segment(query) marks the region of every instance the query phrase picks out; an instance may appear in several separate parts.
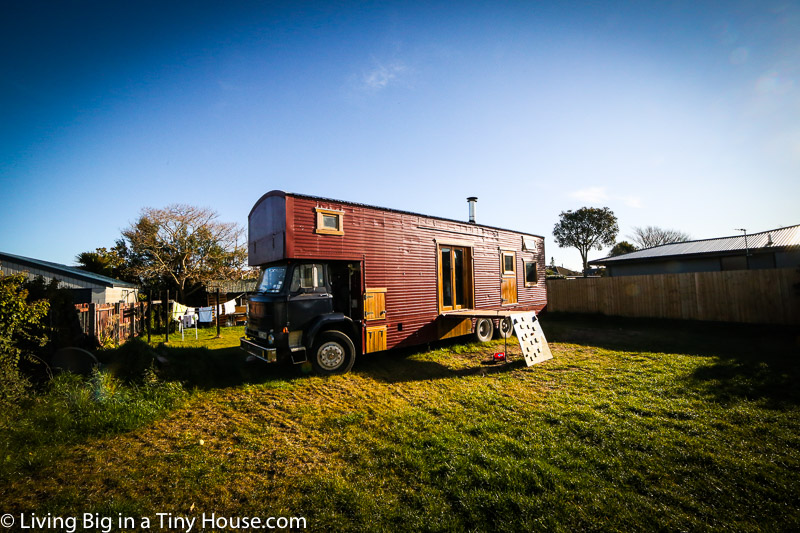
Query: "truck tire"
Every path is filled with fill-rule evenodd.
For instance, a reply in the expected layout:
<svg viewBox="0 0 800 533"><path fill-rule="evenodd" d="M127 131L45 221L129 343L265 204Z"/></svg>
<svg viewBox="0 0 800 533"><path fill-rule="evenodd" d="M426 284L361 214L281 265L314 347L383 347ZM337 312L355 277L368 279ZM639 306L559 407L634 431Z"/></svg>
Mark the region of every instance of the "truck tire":
<svg viewBox="0 0 800 533"><path fill-rule="evenodd" d="M345 334L339 331L334 330L330 330L319 333L315 341L311 356L312 365L316 373L323 375L347 373L352 367L355 360L355 348L351 339Z"/></svg>
<svg viewBox="0 0 800 533"><path fill-rule="evenodd" d="M514 332L513 327L513 323L509 317L505 317L500 319L498 324L497 333L497 337L501 339L506 339L513 335Z"/></svg>
<svg viewBox="0 0 800 533"><path fill-rule="evenodd" d="M477 318L475 326L474 334L476 341L481 342L487 342L491 340L493 335L494 326L492 320L487 318Z"/></svg>

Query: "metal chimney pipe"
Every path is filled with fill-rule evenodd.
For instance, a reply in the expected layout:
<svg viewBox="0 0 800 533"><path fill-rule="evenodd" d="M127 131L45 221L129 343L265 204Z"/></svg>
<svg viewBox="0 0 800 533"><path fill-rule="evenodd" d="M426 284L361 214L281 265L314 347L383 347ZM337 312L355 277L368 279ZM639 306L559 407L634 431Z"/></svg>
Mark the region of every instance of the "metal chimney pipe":
<svg viewBox="0 0 800 533"><path fill-rule="evenodd" d="M469 222L473 224L477 223L476 222L475 215L475 205L478 199L477 197L468 197L467 199L469 206Z"/></svg>

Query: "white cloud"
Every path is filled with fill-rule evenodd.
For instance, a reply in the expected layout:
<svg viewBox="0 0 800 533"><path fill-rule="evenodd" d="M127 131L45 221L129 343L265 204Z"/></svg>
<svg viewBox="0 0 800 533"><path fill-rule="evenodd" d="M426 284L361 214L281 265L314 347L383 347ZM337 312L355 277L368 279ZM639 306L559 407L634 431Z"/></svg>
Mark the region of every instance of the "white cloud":
<svg viewBox="0 0 800 533"><path fill-rule="evenodd" d="M607 203L615 201L620 201L629 207L636 208L642 208L642 202L640 197L632 195L609 195L605 187L589 187L572 192L568 196L590 204L596 204Z"/></svg>
<svg viewBox="0 0 800 533"><path fill-rule="evenodd" d="M408 70L402 63L393 63L389 65L379 64L369 71L364 73L362 80L364 88L375 91L381 90L398 80L398 77Z"/></svg>
<svg viewBox="0 0 800 533"><path fill-rule="evenodd" d="M572 192L569 196L589 203L599 203L604 201L609 198L604 187L591 187Z"/></svg>
<svg viewBox="0 0 800 533"><path fill-rule="evenodd" d="M623 201L628 207L637 208L642 208L642 202L640 197L630 195L628 196L622 196L618 198Z"/></svg>

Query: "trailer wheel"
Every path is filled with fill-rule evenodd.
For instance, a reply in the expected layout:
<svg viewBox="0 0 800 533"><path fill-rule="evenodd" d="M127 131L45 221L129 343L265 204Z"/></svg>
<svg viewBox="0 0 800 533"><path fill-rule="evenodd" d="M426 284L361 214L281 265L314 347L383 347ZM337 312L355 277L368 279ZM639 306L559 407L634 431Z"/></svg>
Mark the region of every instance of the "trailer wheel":
<svg viewBox="0 0 800 533"><path fill-rule="evenodd" d="M509 317L506 317L499 320L497 331L498 338L503 339L509 338L513 333L513 325Z"/></svg>
<svg viewBox="0 0 800 533"><path fill-rule="evenodd" d="M340 331L331 330L320 333L315 341L311 359L312 364L316 373L324 375L330 374L347 373L352 367L355 360L355 348L353 343L349 337Z"/></svg>
<svg viewBox="0 0 800 533"><path fill-rule="evenodd" d="M487 342L492 339L493 333L494 328L492 320L487 318L478 318L476 321L474 334L475 338L478 342Z"/></svg>

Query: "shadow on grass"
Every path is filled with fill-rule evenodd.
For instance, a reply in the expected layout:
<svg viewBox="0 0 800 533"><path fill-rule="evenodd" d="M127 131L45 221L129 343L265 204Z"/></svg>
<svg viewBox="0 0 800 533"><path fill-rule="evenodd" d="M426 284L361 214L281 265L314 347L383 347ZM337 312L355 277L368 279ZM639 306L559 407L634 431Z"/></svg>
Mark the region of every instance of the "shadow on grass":
<svg viewBox="0 0 800 533"><path fill-rule="evenodd" d="M698 367L690 376L693 383L704 388L706 393L716 401L727 402L739 399L763 399L775 406L800 404L800 345L800 332L798 328L762 325L730 324L667 320L633 319L599 316L548 314L540 320L549 341L587 345L620 351L672 353L707 358L708 362Z"/></svg>
<svg viewBox="0 0 800 533"><path fill-rule="evenodd" d="M158 376L163 380L180 382L188 389L196 388L203 390L231 387L246 384L256 384L276 380L288 380L298 377L297 372L284 365L272 365L259 361L249 361L243 352L237 347L230 347L213 349L193 347L176 347L163 345L153 348L143 341L134 338L117 349L100 352L98 358L102 364L116 376L127 381L135 382L143 376L148 368L154 368Z"/></svg>
<svg viewBox="0 0 800 533"><path fill-rule="evenodd" d="M131 382L140 380L148 368L154 368L161 380L181 382L186 388L206 390L262 383L278 380L288 381L304 377L308 367L289 363L276 364L250 359L237 347L216 348L180 347L161 345L155 348L140 340L134 339L116 349L100 352L98 358L105 368L121 379ZM441 341L422 347L400 349L358 356L353 372L385 382L392 383L459 377L476 376L500 373L523 367L524 363L521 355L512 356L508 363L488 365L482 363L489 359L494 351L490 345L482 353L464 352L462 356L469 359L471 363L467 368L453 369L434 361L413 360L413 355L426 353L431 349L445 349L463 344L463 339Z"/></svg>
<svg viewBox="0 0 800 533"><path fill-rule="evenodd" d="M522 356L516 356L505 363L485 364L483 360L488 358L472 354L468 355L475 363L465 368L454 369L433 361L413 359L408 357L413 354L398 353L381 353L364 356L356 364L353 371L358 373L386 383L400 383L407 382L501 374L526 367Z"/></svg>

